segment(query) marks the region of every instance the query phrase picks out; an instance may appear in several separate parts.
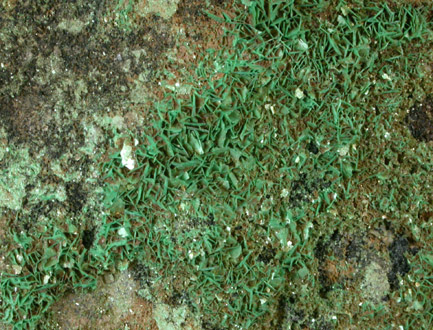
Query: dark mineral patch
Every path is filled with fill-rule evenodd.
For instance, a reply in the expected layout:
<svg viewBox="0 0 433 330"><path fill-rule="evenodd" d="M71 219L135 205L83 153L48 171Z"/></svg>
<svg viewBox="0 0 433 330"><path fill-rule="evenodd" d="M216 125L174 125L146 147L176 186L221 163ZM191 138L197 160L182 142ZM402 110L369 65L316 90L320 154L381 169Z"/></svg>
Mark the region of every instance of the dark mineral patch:
<svg viewBox="0 0 433 330"><path fill-rule="evenodd" d="M421 142L428 142L433 140L433 95L429 95L428 97L421 102L416 104L411 107L408 114L406 118L406 123L413 137L417 140Z"/></svg>
<svg viewBox="0 0 433 330"><path fill-rule="evenodd" d="M404 237L400 237L392 243L389 247L389 253L392 264L392 268L388 275L388 279L391 289L394 290L399 288L398 278L397 275L403 276L409 272L410 268L409 264L404 254L409 251L409 244L408 240Z"/></svg>
<svg viewBox="0 0 433 330"><path fill-rule="evenodd" d="M276 252L274 248L265 248L259 255L257 259L257 261L267 264L272 261L275 256Z"/></svg>
<svg viewBox="0 0 433 330"><path fill-rule="evenodd" d="M70 209L74 214L75 214L79 213L86 202L86 198L87 196L81 184L79 183L73 182L69 182L65 184L66 188L66 192Z"/></svg>
<svg viewBox="0 0 433 330"><path fill-rule="evenodd" d="M307 146L307 150L312 153L314 154L318 154L319 150L315 142L311 141Z"/></svg>
<svg viewBox="0 0 433 330"><path fill-rule="evenodd" d="M90 229L88 230L84 230L82 234L82 243L85 248L88 249L91 247L94 241L95 237L95 231L94 229Z"/></svg>

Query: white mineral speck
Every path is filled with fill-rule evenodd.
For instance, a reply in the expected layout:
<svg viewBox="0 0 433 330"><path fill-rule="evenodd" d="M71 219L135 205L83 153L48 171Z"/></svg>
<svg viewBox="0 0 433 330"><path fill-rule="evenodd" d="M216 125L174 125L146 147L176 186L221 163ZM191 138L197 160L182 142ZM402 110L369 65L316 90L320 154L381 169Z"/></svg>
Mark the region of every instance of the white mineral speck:
<svg viewBox="0 0 433 330"><path fill-rule="evenodd" d="M281 192L280 197L284 198L288 196L289 192L287 189L283 189Z"/></svg>
<svg viewBox="0 0 433 330"><path fill-rule="evenodd" d="M382 76L383 79L390 81L392 80L388 74L384 73Z"/></svg>
<svg viewBox="0 0 433 330"><path fill-rule="evenodd" d="M349 151L349 145L346 145L338 149L338 152L342 157L347 155Z"/></svg>
<svg viewBox="0 0 433 330"><path fill-rule="evenodd" d="M13 265L12 267L15 273L15 275L17 275L21 274L22 270L22 267L18 265Z"/></svg>
<svg viewBox="0 0 433 330"><path fill-rule="evenodd" d="M297 88L295 92L295 96L299 99L301 99L305 96L303 92L300 88Z"/></svg>
<svg viewBox="0 0 433 330"><path fill-rule="evenodd" d="M135 161L132 155L132 148L130 145L126 144L124 144L120 154L121 154L122 161L122 165L126 167L131 170L135 168Z"/></svg>
<svg viewBox="0 0 433 330"><path fill-rule="evenodd" d="M43 284L47 284L50 278L50 275L45 275L43 279Z"/></svg>
<svg viewBox="0 0 433 330"><path fill-rule="evenodd" d="M128 236L128 234L125 228L123 227L121 227L118 231L118 235L124 238Z"/></svg>

